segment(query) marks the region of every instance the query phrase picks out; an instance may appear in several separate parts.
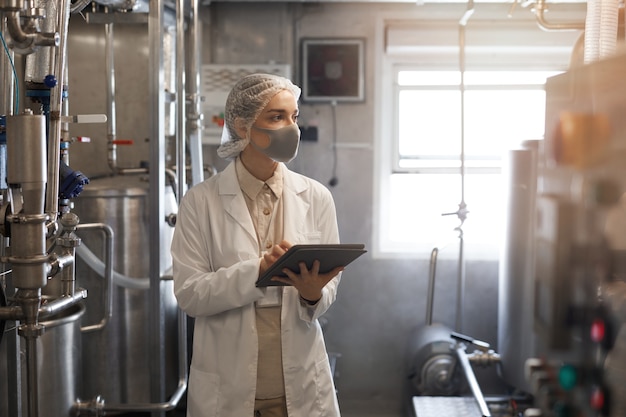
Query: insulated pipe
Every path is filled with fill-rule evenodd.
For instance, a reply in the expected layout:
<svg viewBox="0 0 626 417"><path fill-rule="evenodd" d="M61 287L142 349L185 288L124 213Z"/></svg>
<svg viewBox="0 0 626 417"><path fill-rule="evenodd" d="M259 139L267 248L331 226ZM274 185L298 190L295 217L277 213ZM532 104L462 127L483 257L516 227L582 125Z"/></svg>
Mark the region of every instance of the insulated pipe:
<svg viewBox="0 0 626 417"><path fill-rule="evenodd" d="M7 28L12 40L18 49L29 49L32 53L37 46L59 46L60 39L58 33L40 33L36 24L34 29L34 31L25 32L22 27L20 21L20 16L19 11L6 11Z"/></svg>
<svg viewBox="0 0 626 417"><path fill-rule="evenodd" d="M0 100L0 115L11 115L14 113L13 108L14 90L15 82L13 68L11 64L14 58L14 53L10 49L4 50L4 44L0 53L0 73L1 80L0 82L3 87L3 92L2 97ZM6 19L4 19L4 13L0 12L0 33L6 33Z"/></svg>

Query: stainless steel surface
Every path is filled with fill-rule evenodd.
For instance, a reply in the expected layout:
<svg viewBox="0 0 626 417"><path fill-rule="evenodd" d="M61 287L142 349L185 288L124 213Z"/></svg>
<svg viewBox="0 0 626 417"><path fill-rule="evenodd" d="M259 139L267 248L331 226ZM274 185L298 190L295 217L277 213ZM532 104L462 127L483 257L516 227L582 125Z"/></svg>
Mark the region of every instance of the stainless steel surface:
<svg viewBox="0 0 626 417"><path fill-rule="evenodd" d="M426 326L432 325L433 308L434 296L435 284L436 272L437 260L439 249L437 248L433 248L430 259L429 268L429 276L427 298L426 321Z"/></svg>
<svg viewBox="0 0 626 417"><path fill-rule="evenodd" d="M90 230L99 230L103 232L105 236L105 272L103 277L104 281L101 291L102 295L103 315L101 320L94 324L83 324L81 328L81 332L85 333L93 331L102 330L108 323L112 316L112 311L113 299L112 295L113 275L113 268L114 264L113 251L114 234L113 230L108 224L100 223L85 223L78 226L77 230L83 231Z"/></svg>
<svg viewBox="0 0 626 417"><path fill-rule="evenodd" d="M481 413L473 397L413 397L413 406L416 417L480 417Z"/></svg>
<svg viewBox="0 0 626 417"><path fill-rule="evenodd" d="M45 333L37 339L37 363L40 365L37 370L39 385L39 398L35 398L38 408L45 411L45 416L69 416L76 397L80 395L81 379L80 363L82 354L80 332L80 320L85 310L84 304L76 304L70 308L39 322L46 329ZM22 389L18 390L11 386L11 391L21 398L20 404L11 404L16 400L12 395L7 397L4 392L0 389L0 416L13 416L12 409L19 410L27 410L27 402L31 397L25 383L26 370L24 360L22 365L0 360L0 374L4 378L12 373L15 364L20 375L15 381L21 381ZM0 349L1 355L4 351L11 338L9 329ZM26 355L26 345L22 343L17 346L22 356Z"/></svg>
<svg viewBox="0 0 626 417"><path fill-rule="evenodd" d="M491 413L488 407L479 384L474 373L466 352L466 346L461 343L456 346L456 351L458 362L465 376L467 382L473 395L482 417L490 417Z"/></svg>
<svg viewBox="0 0 626 417"><path fill-rule="evenodd" d="M453 350L454 343L451 336L452 330L438 323L432 325L420 327L410 339L409 348L409 373L412 393L420 395L458 395L463 387L463 383L460 373L455 369L457 360L456 355Z"/></svg>
<svg viewBox="0 0 626 417"><path fill-rule="evenodd" d="M159 262L159 255L169 247L162 238L162 234L165 230L164 218L165 212L162 204L165 186L165 178L163 174L165 167L165 129L163 117L165 107L163 86L164 82L164 58L165 52L162 43L164 32L164 2L156 2L150 7L148 27L150 67L148 78L150 104L148 113L153 116L150 120L149 135L152 139L149 150L150 171L149 175L151 187L148 198L149 204L149 263L148 268L150 280L148 307L150 315L147 321L150 332L146 340L150 341L148 348L150 360L149 374L150 380L146 386L150 388L150 401L154 403L164 402L166 389L165 333L163 329L164 323L160 320L162 299L160 277L163 271L162 266Z"/></svg>
<svg viewBox="0 0 626 417"><path fill-rule="evenodd" d="M194 185L203 181L204 177L202 143L202 126L204 115L202 114L201 103L202 99L200 89L200 74L202 62L202 55L200 47L202 40L202 25L199 14L199 0L190 0L190 10L188 46L186 49L189 53L189 61L188 80L186 88L186 96L190 103L187 111L189 142L189 150L191 170L191 179L190 183Z"/></svg>
<svg viewBox="0 0 626 417"><path fill-rule="evenodd" d="M113 302L113 314L107 326L100 330L83 334L83 350L90 353L83 358L83 399L90 399L101 395L107 405L150 403L151 368L149 352L152 338L150 325L151 317L149 289L132 289L116 285L112 288ZM149 238L149 219L151 212L149 205L149 186L146 175L120 176L93 180L75 202L75 212L80 218L82 223L105 223L114 230L114 270L127 276L145 280L150 274ZM101 293L106 290L106 281L79 258L77 262L77 284L89 291L89 301L83 322L87 324L99 323L107 308ZM156 284L162 292L159 314L165 322L163 338L174 341L177 336L177 308L170 281L161 282L157 276ZM162 381L171 393L175 388L178 368L177 345L169 344L164 349L165 373ZM163 252L156 257L161 271L169 269L172 260L168 250L173 230L170 226L163 228L162 243ZM79 228L78 233L84 245L102 259L105 249L102 239L94 233L81 233ZM164 201L169 211L176 211L173 193L169 188Z"/></svg>
<svg viewBox="0 0 626 417"><path fill-rule="evenodd" d="M54 62L53 58L55 55L55 48L45 47L38 49L33 53L26 56L24 80L27 83L34 83L43 84L45 77L52 73L50 65ZM37 7L43 7L45 14L48 18L42 19L40 25L41 31L52 33L57 30L57 24L56 17L62 3L38 0L36 2Z"/></svg>
<svg viewBox="0 0 626 417"><path fill-rule="evenodd" d="M532 317L529 313L529 306L534 305L533 267L533 237L537 180L538 141L528 142L526 148L510 151L507 156L504 172L507 185L505 226L500 265L498 305L498 350L504 363L502 374L505 381L511 385L526 391L530 388L524 374L524 363L526 358L534 356L534 334Z"/></svg>
<svg viewBox="0 0 626 417"><path fill-rule="evenodd" d="M48 63L54 70L54 74L57 79L57 86L50 91L50 118L48 128L48 185L46 191L46 208L45 212L49 214L51 222L55 222L59 208L59 177L60 159L61 133L61 122L60 117L62 109L63 93L63 83L66 74L67 39L69 20L71 1L67 0L59 0L58 5L58 14L53 17L58 19L58 28L60 36L59 48L55 48L54 58Z"/></svg>

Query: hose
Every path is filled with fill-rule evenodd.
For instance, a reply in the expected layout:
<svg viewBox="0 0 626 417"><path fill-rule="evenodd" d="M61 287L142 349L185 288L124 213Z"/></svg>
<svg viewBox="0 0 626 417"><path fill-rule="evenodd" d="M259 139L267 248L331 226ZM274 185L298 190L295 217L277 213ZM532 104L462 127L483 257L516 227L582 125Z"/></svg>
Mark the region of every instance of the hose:
<svg viewBox="0 0 626 417"><path fill-rule="evenodd" d="M113 283L124 288L145 290L149 289L150 285L149 278L137 278L129 277L113 270ZM76 254L87 263L88 266L102 277L104 277L105 271L105 264L88 248L84 244L76 247Z"/></svg>

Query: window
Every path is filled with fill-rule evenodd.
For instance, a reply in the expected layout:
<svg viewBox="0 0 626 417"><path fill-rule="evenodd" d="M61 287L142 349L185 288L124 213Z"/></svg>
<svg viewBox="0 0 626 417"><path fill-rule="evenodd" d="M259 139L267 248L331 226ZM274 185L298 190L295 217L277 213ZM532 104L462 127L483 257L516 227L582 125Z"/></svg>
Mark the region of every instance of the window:
<svg viewBox="0 0 626 417"><path fill-rule="evenodd" d="M387 43L382 66L384 75L380 87L387 110L382 109L378 162L380 177L377 190L378 222L375 233L378 251L375 255L387 257L400 256L428 257L433 248L456 242L461 221L457 213L463 201L468 211L462 227L467 254L475 259L497 259L503 237L506 189L502 171L509 150L518 147L526 140L543 139L544 129L546 79L563 71L565 65L550 61L544 65L527 65L533 53L532 48L523 48L525 59L500 58L498 63L484 57L486 45L481 45L480 51L470 56L471 67L461 74L450 47L440 44L439 63L420 58L420 54L431 56L438 50L431 48L398 54ZM537 55L547 53L544 46L537 46ZM387 40L393 39L392 31L387 29ZM459 252L449 251L450 256L456 256ZM421 32L428 29L428 25L420 27ZM406 43L407 36L397 37ZM443 26L435 25L440 33Z"/></svg>

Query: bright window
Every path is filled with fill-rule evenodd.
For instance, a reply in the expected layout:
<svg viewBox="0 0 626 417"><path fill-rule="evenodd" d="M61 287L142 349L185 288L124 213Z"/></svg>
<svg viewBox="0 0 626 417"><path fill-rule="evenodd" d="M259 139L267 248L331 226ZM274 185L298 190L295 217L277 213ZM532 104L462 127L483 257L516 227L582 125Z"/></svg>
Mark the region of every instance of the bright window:
<svg viewBox="0 0 626 417"><path fill-rule="evenodd" d="M462 228L468 252L479 258L497 258L503 235L506 189L501 173L508 150L517 148L524 140L543 139L545 111L545 79L558 73L554 71L467 71L462 75L460 71L432 71L404 65L392 67L392 119L393 141L388 154L388 177L382 183L383 200L379 235L381 252L400 254L428 254L432 249L457 240L456 228L462 223L456 213L463 201L469 212Z"/></svg>

